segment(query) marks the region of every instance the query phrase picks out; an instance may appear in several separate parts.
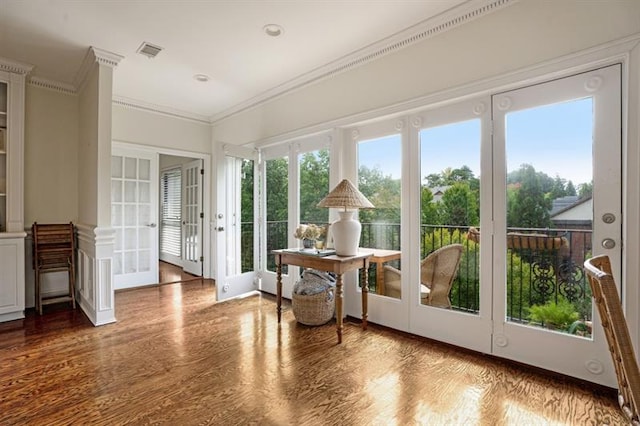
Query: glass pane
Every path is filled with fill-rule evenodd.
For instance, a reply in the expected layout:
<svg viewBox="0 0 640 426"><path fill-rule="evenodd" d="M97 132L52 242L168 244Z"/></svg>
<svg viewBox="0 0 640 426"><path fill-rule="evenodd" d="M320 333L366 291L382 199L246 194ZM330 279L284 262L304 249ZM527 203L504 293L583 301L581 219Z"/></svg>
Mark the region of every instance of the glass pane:
<svg viewBox="0 0 640 426"><path fill-rule="evenodd" d="M123 197L122 190L123 192L122 185L122 181L120 180L112 180L111 183L111 201L116 203L121 202L122 202Z"/></svg>
<svg viewBox="0 0 640 426"><path fill-rule="evenodd" d="M124 206L124 225L127 226L136 226L137 224L137 212L136 205L133 205L129 204Z"/></svg>
<svg viewBox="0 0 640 426"><path fill-rule="evenodd" d="M118 204L112 204L111 208L111 212L112 226L117 227L122 225L122 205Z"/></svg>
<svg viewBox="0 0 640 426"><path fill-rule="evenodd" d="M318 236L315 240L314 246L317 248L323 248L326 244L326 232L329 221L329 208L317 207L318 202L324 198L329 192L329 150L324 149L316 151L305 153L299 156L300 189L299 188L300 200L300 224L312 224L317 226L309 229L318 229Z"/></svg>
<svg viewBox="0 0 640 426"><path fill-rule="evenodd" d="M140 250L138 253L138 270L141 272L146 272L150 270L151 253L150 250Z"/></svg>
<svg viewBox="0 0 640 426"><path fill-rule="evenodd" d="M124 249L127 250L132 250L136 249L137 245L137 230L134 228L126 228L128 229L124 229Z"/></svg>
<svg viewBox="0 0 640 426"><path fill-rule="evenodd" d="M122 251L123 249L123 230L121 229L116 229L115 232L114 251Z"/></svg>
<svg viewBox="0 0 640 426"><path fill-rule="evenodd" d="M137 259L136 252L125 252L124 255L124 273L132 273L137 272Z"/></svg>
<svg viewBox="0 0 640 426"><path fill-rule="evenodd" d="M150 181L150 160L146 159L138 159L139 173L138 180Z"/></svg>
<svg viewBox="0 0 640 426"><path fill-rule="evenodd" d="M122 254L120 253L114 253L113 260L113 266L114 274L118 275L123 273L122 272Z"/></svg>
<svg viewBox="0 0 640 426"><path fill-rule="evenodd" d="M136 179L137 177L137 159L135 158L127 158L129 157L125 158L125 178L130 179Z"/></svg>
<svg viewBox="0 0 640 426"><path fill-rule="evenodd" d="M135 181L125 181L124 184L124 201L127 202L137 202L137 196L136 191L137 185Z"/></svg>
<svg viewBox="0 0 640 426"><path fill-rule="evenodd" d="M111 175L112 177L121 178L123 169L122 163L122 159L124 159L120 156L112 156L111 169Z"/></svg>
<svg viewBox="0 0 640 426"><path fill-rule="evenodd" d="M479 268L480 254L479 239L474 237L479 231L480 197L480 168L481 122L477 119L420 130L421 174L422 179L420 204L421 222L421 241L420 290L421 304L473 313L479 313Z"/></svg>
<svg viewBox="0 0 640 426"><path fill-rule="evenodd" d="M140 226L146 226L150 224L151 222L151 206L148 204L140 204L138 207L138 214L137 218L138 218L137 224Z"/></svg>
<svg viewBox="0 0 640 426"><path fill-rule="evenodd" d="M241 183L241 273L254 270L254 179L254 162L251 160L242 160Z"/></svg>
<svg viewBox="0 0 640 426"><path fill-rule="evenodd" d="M388 257L379 261L372 260L369 272L369 290L380 295L397 298L401 298L401 264L400 260L401 254L401 200L402 140L400 134L358 142L358 186L363 195L374 205L375 209L361 209L358 214L362 227L360 242L361 247L391 250Z"/></svg>
<svg viewBox="0 0 640 426"><path fill-rule="evenodd" d="M507 320L513 322L589 337L592 312L590 289L582 269L583 261L591 254L592 218L592 185L593 102L591 97L514 112L506 115L507 189L507 295Z"/></svg>
<svg viewBox="0 0 640 426"><path fill-rule="evenodd" d="M266 160L266 223L267 227L266 231L267 255L267 269L270 271L276 271L275 259L271 252L272 250L277 249L287 248L288 236L287 222L288 218L288 157ZM288 271L287 265L283 265L282 272L286 274Z"/></svg>
<svg viewBox="0 0 640 426"><path fill-rule="evenodd" d="M151 235L151 229L147 227L142 227L138 229L138 248L141 249L148 249L152 246L150 245Z"/></svg>
<svg viewBox="0 0 640 426"><path fill-rule="evenodd" d="M150 183L148 182L139 182L138 185L139 195L139 199L137 200L141 203L149 203L150 201Z"/></svg>

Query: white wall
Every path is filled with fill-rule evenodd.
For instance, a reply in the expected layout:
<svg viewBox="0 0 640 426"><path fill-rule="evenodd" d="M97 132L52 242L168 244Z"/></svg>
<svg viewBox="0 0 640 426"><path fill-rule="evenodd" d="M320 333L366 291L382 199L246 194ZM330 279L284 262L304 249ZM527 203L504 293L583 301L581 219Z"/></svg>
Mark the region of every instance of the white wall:
<svg viewBox="0 0 640 426"><path fill-rule="evenodd" d="M202 153L211 153L211 129L209 124L202 123L139 110L118 105L113 105L112 112L112 134L113 140L157 147Z"/></svg>
<svg viewBox="0 0 640 426"><path fill-rule="evenodd" d="M214 128L214 139L225 143L242 144L383 107L507 73L636 33L640 31L640 2L633 0L609 2L582 2L570 0L547 1L523 0L491 14L359 67L284 96L241 114L236 115L217 123Z"/></svg>
<svg viewBox="0 0 640 426"><path fill-rule="evenodd" d="M67 94L28 85L26 89L25 124L25 214L24 223L27 228L35 221L42 223L63 223L77 220L78 216L78 96Z"/></svg>

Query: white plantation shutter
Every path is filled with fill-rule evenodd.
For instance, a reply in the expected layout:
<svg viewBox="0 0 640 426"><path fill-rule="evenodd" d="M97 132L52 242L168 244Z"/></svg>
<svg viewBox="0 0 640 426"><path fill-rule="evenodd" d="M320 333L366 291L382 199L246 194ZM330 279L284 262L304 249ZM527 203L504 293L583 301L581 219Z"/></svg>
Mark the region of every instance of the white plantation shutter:
<svg viewBox="0 0 640 426"><path fill-rule="evenodd" d="M177 257L181 257L181 168L166 170L161 173L161 180L160 184L161 188L160 251Z"/></svg>

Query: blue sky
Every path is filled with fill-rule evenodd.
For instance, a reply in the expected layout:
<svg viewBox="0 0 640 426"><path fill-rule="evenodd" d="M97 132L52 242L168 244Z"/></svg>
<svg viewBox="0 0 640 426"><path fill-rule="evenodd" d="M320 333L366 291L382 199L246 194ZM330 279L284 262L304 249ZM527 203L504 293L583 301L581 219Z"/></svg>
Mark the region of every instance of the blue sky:
<svg viewBox="0 0 640 426"><path fill-rule="evenodd" d="M592 167L592 99L583 99L514 112L507 115L507 132L506 143L508 172L517 169L524 163L532 164L538 171L542 171L552 177L558 176L573 182L575 186L591 181ZM480 169L480 120L472 120L421 130L421 176L440 172L447 167L458 168L467 164L478 176ZM366 146L359 150L359 162L363 164L379 166L385 174L390 174L394 177L400 177L401 165L399 134L365 142Z"/></svg>

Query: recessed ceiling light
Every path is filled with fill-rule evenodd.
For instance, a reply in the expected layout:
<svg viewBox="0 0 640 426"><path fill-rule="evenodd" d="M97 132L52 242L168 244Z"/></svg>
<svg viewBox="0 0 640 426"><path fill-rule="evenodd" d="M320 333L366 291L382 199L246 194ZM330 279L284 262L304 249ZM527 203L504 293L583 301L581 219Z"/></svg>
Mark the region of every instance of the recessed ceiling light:
<svg viewBox="0 0 640 426"><path fill-rule="evenodd" d="M200 82L208 82L210 79L211 78L207 75L203 74L195 74L194 77L194 79Z"/></svg>
<svg viewBox="0 0 640 426"><path fill-rule="evenodd" d="M283 34L284 30L280 25L274 24L268 24L263 27L263 32L264 30L265 34L271 37L277 37Z"/></svg>

